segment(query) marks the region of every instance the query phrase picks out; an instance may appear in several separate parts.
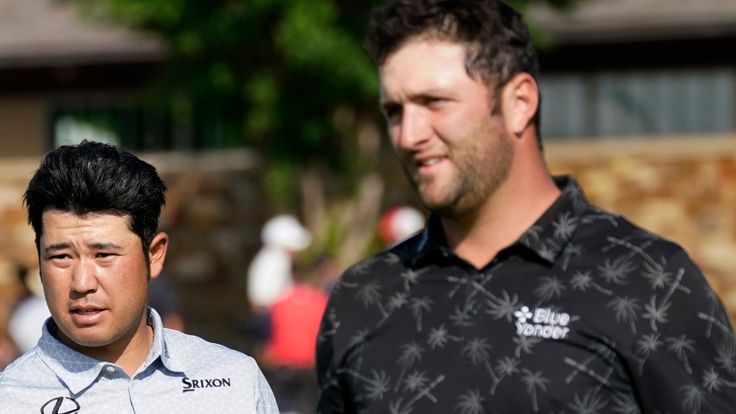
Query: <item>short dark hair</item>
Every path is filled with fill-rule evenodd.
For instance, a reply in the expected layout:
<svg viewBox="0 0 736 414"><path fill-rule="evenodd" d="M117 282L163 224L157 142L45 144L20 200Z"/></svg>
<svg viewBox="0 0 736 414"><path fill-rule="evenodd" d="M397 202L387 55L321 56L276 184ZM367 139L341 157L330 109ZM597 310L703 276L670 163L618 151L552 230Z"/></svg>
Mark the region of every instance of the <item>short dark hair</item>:
<svg viewBox="0 0 736 414"><path fill-rule="evenodd" d="M382 65L388 57L410 39L423 36L462 43L466 45L467 54L465 64L468 75L481 77L490 90L498 90L519 73L525 72L538 80L539 70L537 55L527 27L521 15L505 3L494 0L394 0L372 12L364 46L377 66ZM539 131L539 109L533 121Z"/></svg>
<svg viewBox="0 0 736 414"><path fill-rule="evenodd" d="M141 239L145 256L148 262L147 253L153 238L158 230L158 221L161 209L165 202L166 187L154 167L119 146L84 140L80 144L61 146L47 153L28 185L23 198L28 214L28 220L35 232L37 250L43 231L42 215L46 211L52 209L83 215L87 213L109 211L129 216L131 230Z"/></svg>

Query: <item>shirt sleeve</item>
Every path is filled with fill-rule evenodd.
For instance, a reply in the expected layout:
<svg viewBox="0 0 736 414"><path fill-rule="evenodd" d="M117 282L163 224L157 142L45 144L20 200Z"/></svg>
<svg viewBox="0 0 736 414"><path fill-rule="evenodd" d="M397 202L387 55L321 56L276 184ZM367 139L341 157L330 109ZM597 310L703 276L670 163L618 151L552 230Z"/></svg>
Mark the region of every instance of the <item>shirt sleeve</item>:
<svg viewBox="0 0 736 414"><path fill-rule="evenodd" d="M670 258L666 271L670 273L670 284L649 298L642 315L648 323L649 332L638 338L633 344L631 369L636 370L635 385L644 413L666 412L672 414L722 413L733 412L736 401L736 343L728 317L717 295L711 288L699 270L683 251Z"/></svg>
<svg viewBox="0 0 736 414"><path fill-rule="evenodd" d="M273 393L270 386L264 376L261 370L256 366L257 371L254 385L255 389L256 413L261 414L279 414L279 410Z"/></svg>

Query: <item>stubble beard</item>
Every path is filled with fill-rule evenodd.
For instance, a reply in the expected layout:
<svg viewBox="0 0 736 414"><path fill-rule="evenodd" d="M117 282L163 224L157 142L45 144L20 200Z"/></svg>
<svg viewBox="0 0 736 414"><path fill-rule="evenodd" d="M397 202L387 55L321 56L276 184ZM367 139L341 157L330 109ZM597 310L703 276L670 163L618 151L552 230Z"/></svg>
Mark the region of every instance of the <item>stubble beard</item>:
<svg viewBox="0 0 736 414"><path fill-rule="evenodd" d="M454 165L456 170L454 174L441 190L443 194L438 198L429 199L422 191L422 187L433 182L436 177L424 177L410 172L405 166L404 171L413 187L427 209L446 219L456 219L477 211L488 200L492 197L507 179L510 172L514 150L510 141L511 137L504 131L496 131L491 145L479 136L473 137L471 145L451 153L449 159Z"/></svg>

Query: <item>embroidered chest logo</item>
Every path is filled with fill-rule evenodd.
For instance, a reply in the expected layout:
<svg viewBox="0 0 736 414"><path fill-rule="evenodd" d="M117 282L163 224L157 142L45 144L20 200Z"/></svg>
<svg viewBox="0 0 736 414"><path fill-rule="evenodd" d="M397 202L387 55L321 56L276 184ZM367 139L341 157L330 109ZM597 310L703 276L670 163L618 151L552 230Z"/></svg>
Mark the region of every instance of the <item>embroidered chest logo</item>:
<svg viewBox="0 0 736 414"><path fill-rule="evenodd" d="M516 320L517 335L529 337L535 337L557 339L564 339L570 331L569 326L571 319L570 315L566 313L553 311L551 308L537 308L533 310L526 306L522 306L518 311L514 312Z"/></svg>
<svg viewBox="0 0 736 414"><path fill-rule="evenodd" d="M80 407L76 400L66 397L58 397L48 401L42 406L40 410L41 414L75 414L79 413Z"/></svg>
<svg viewBox="0 0 736 414"><path fill-rule="evenodd" d="M199 379L191 379L187 377L182 378L183 387L182 392L190 392L194 391L198 389L208 388L212 388L231 387L231 378Z"/></svg>

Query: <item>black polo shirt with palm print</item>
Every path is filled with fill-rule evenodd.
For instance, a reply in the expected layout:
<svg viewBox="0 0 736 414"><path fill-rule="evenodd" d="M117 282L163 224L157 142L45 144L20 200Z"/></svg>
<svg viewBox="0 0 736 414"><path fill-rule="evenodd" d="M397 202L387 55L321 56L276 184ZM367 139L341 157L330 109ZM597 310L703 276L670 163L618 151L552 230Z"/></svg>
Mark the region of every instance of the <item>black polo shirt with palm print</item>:
<svg viewBox="0 0 736 414"><path fill-rule="evenodd" d="M348 268L335 287L324 316L318 340L317 361L321 396L318 413L378 413L401 414L448 413L559 413L578 414L615 413L736 413L736 342L721 303L685 252L678 246L632 225L623 218L590 206L572 177L554 178L563 194L517 242L503 250L486 266L479 270L453 254L446 246L439 221L431 217L425 231L399 245Z"/></svg>

